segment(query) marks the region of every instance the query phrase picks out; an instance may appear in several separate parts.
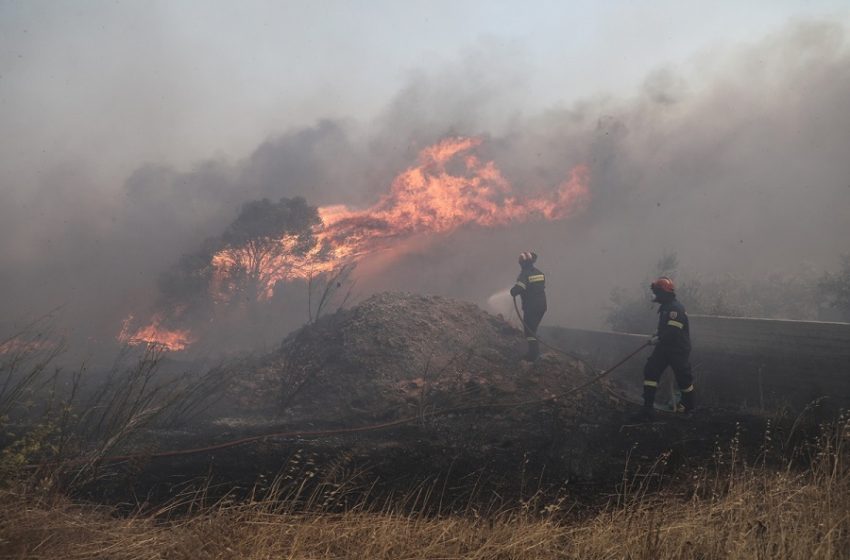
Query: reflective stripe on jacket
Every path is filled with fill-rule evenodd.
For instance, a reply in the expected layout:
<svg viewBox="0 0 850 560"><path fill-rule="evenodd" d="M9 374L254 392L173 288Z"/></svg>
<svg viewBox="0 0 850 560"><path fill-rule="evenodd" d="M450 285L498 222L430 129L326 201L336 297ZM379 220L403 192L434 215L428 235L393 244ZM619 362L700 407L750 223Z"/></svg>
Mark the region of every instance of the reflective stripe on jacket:
<svg viewBox="0 0 850 560"><path fill-rule="evenodd" d="M677 300L673 300L662 304L659 309L659 319L657 331L657 335L660 340L658 345L672 349L690 350L691 346L689 326L689 320L684 306Z"/></svg>
<svg viewBox="0 0 850 560"><path fill-rule="evenodd" d="M546 309L545 280L545 276L540 270L533 266L523 267L514 285L510 291L512 296L521 295L523 309L527 309L532 307Z"/></svg>

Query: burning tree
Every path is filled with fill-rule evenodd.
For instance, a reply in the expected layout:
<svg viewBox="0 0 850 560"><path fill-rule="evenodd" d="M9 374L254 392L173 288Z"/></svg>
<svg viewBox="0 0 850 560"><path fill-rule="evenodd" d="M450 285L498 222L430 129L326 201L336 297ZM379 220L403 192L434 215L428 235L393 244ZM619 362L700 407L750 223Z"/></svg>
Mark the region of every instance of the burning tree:
<svg viewBox="0 0 850 560"><path fill-rule="evenodd" d="M421 151L416 164L399 174L384 195L368 208L355 209L340 205L312 208L302 198L250 201L220 237L208 240L201 252L184 258L160 283L164 296L159 309L167 308L166 317L158 315L146 329L122 331L121 340L162 341L167 328L171 339L177 334L194 337L194 333L178 331L181 324L207 325L241 317L239 332L245 334L245 325L261 334L261 325L277 326L285 301L276 294L281 286L300 282L306 284L308 317L312 322L328 305L329 300L344 283L360 258L391 248L399 241L418 235L447 235L464 226L498 227L533 219L560 220L583 208L589 198L589 169L577 164L559 185L536 196L519 196L493 161L482 159L475 152L483 138L449 137ZM317 288L319 292L314 310L312 293Z"/></svg>
<svg viewBox="0 0 850 560"><path fill-rule="evenodd" d="M281 312L269 303L278 282L302 277L310 262L322 255L313 231L322 223L317 210L300 197L282 198L276 202L265 199L245 203L236 218L219 237L207 239L199 251L184 256L159 279L160 299L156 311L146 326L133 326L134 316L128 316L118 340L131 344L153 344L169 350L183 350L198 339L198 334L186 328L186 323L197 326L218 323L224 328L233 323L256 325L250 332L240 329L243 336L254 337L265 326L274 325L274 315Z"/></svg>
<svg viewBox="0 0 850 560"><path fill-rule="evenodd" d="M213 295L218 301L227 300L257 301L271 298L276 282L304 276L304 269L310 265L308 255L314 259L318 257L315 253L317 241L313 231L321 222L317 209L308 205L302 197L283 198L276 203L264 199L244 204L239 215L230 225L221 237L219 249L210 261L215 269L213 280Z"/></svg>

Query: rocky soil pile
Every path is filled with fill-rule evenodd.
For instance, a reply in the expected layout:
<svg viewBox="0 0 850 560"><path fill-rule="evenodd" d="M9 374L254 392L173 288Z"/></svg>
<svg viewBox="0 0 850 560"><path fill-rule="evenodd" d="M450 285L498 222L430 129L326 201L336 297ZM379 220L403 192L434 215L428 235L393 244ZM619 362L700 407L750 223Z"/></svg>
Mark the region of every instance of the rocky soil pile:
<svg viewBox="0 0 850 560"><path fill-rule="evenodd" d="M717 443L731 439L757 450L763 438L760 423L738 416L702 414L690 420L666 417L653 424L630 424L627 419L638 408L613 396L602 382L574 391L595 375L585 363L550 351L533 364L521 362L526 340L519 329L471 304L442 297L384 292L354 307L326 316L286 338L278 350L260 358L244 361L231 369L235 386L224 401L230 408L182 434L153 434L159 449L181 449L251 439L254 444L217 446L214 451L157 459L130 482L115 476L122 486L153 494L171 495L174 485L198 478L248 488L260 477L270 481L284 469L294 469L285 480L313 479L317 472L360 473L357 478L374 496L403 494L428 480L458 504L526 494L530 485L556 496L564 492L592 495L622 481L624 470L658 469L657 458L664 453L664 465L685 477L715 454ZM258 441L253 436L276 434ZM302 432L322 432L305 438Z"/></svg>
<svg viewBox="0 0 850 560"><path fill-rule="evenodd" d="M282 420L350 424L381 421L445 409L484 404L504 405L515 402L540 400L558 396L587 381L592 372L584 363L557 354L547 353L533 365L519 360L526 348L523 333L500 317L489 314L472 304L438 296L385 293L376 295L357 306L322 318L285 339L280 349L237 374L240 380L237 399L244 411L271 413ZM569 397L572 412L593 413L593 408L605 406L604 392L598 386Z"/></svg>

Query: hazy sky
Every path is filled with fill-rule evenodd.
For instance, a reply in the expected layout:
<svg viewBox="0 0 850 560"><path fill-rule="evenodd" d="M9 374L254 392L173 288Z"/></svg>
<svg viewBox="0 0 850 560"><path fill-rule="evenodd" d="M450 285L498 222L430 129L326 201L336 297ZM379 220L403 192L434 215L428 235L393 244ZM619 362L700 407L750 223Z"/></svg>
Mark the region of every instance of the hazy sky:
<svg viewBox="0 0 850 560"><path fill-rule="evenodd" d="M417 73L437 72L465 56L496 51L506 58L504 82L516 99L512 110L532 113L546 107L568 104L594 93L626 96L654 69L681 64L705 51L729 48L760 39L796 18L817 18L848 22L847 1L749 0L745 2L639 1L526 2L470 1L317 1L313 2L176 0L148 1L0 1L0 163L7 171L45 171L45 163L77 158L97 159L99 171L111 179L148 160L186 165L219 153L241 157L267 136L329 116L369 120Z"/></svg>
<svg viewBox="0 0 850 560"><path fill-rule="evenodd" d="M349 2L73 1L0 1L0 323L65 303L81 337L112 338L129 312L143 315L156 305L161 274L207 238L219 235L247 200L303 195L313 204L373 204L395 175L414 162L417 150L450 133L484 135L483 157L493 158L520 194L553 187L579 162L591 168L591 204L585 213L561 222L520 226L501 231L461 231L448 243L426 245L364 288L428 291L480 302L512 282L515 253L535 247L551 280L552 322L600 326L611 287L639 284L662 252L677 252L686 268L749 278L810 263L817 271L834 267L848 250L850 194L850 5L846 0L715 2L663 1L526 2L402 1Z"/></svg>

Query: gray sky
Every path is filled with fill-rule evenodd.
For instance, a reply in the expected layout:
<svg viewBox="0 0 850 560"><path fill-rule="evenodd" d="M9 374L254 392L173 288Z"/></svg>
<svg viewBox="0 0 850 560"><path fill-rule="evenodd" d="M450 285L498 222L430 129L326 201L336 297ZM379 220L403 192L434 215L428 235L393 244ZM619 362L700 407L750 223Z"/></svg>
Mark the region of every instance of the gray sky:
<svg viewBox="0 0 850 560"><path fill-rule="evenodd" d="M303 194L312 204L355 203L368 207L415 158L417 150L449 133L486 135L483 157L492 157L519 191L554 187L579 162L591 166L591 206L579 217L549 224L529 224L504 231L463 231L450 242L419 249L369 287L441 293L480 302L511 281L514 253L536 247L552 280L552 322L600 327L607 296L614 285L638 285L662 251L679 253L683 266L751 277L809 262L820 271L836 264L850 237L850 159L850 8L846 1L642 2L404 2L20 1L0 0L0 318L20 317L66 303L74 324L91 326L101 338L112 337L127 313L146 314L157 301L157 282L165 270L208 237L219 235L245 201Z"/></svg>
<svg viewBox="0 0 850 560"><path fill-rule="evenodd" d="M652 69L683 64L699 54L761 39L796 18L822 18L847 22L849 10L844 1L749 0L745 2L635 1L528 2L460 1L282 2L268 1L26 1L0 0L0 147L5 182L11 167L18 178L45 169L45 163L77 158L96 161L99 172L114 180L146 160L188 165L221 152L240 158L267 136L326 117L346 117L368 122L419 72L436 72L475 52L499 51L505 58L505 81L515 96L514 110L530 114L551 106L566 105L595 93L627 97Z"/></svg>

